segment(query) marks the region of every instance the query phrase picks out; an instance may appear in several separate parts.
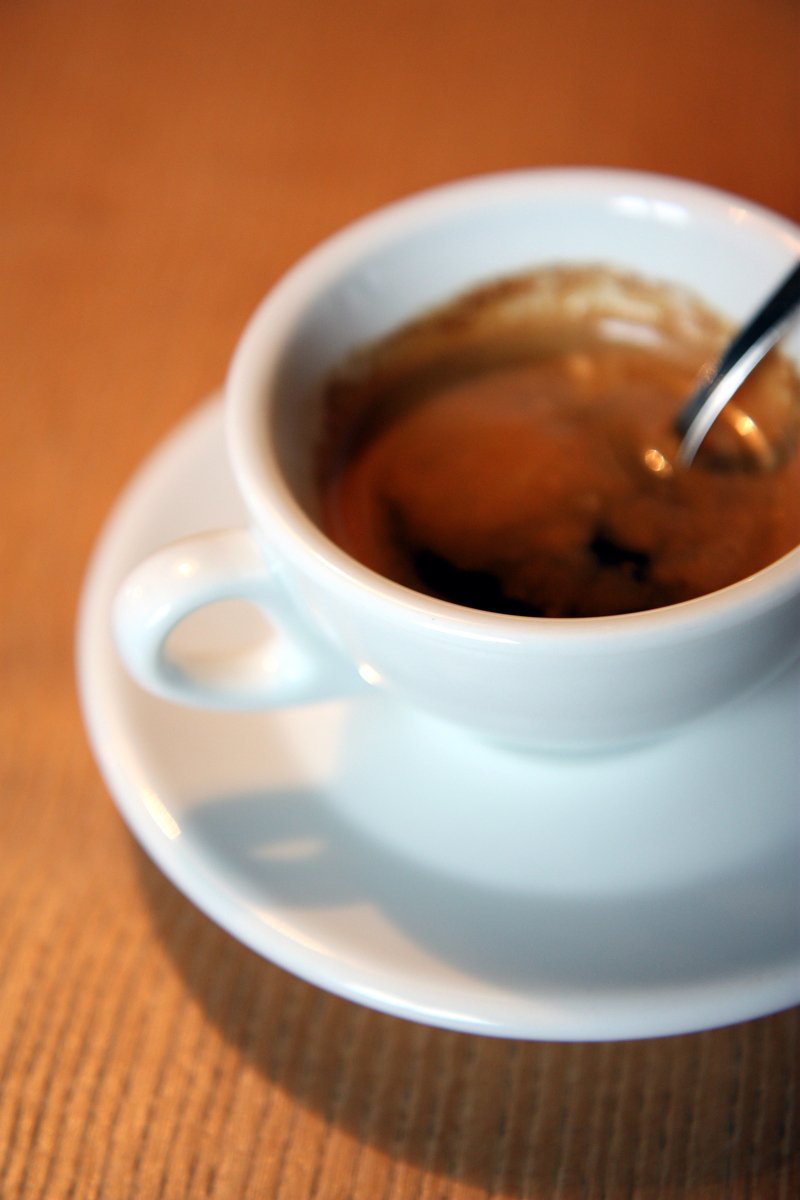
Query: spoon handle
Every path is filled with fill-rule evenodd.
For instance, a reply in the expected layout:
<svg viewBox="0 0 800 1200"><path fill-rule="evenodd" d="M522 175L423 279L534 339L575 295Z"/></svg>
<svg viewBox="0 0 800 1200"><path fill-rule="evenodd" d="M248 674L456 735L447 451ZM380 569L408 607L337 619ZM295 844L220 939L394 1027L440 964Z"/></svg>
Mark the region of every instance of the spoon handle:
<svg viewBox="0 0 800 1200"><path fill-rule="evenodd" d="M784 334L800 303L800 263L798 263L750 320L735 336L721 357L678 414L675 427L682 438L677 460L684 466L690 465L709 429L732 396L759 362Z"/></svg>

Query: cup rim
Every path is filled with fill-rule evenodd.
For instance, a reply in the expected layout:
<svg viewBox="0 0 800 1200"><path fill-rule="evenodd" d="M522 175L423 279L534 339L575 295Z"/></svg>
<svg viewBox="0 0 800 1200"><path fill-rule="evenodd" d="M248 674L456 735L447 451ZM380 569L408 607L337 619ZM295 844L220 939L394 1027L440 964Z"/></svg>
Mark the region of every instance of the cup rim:
<svg viewBox="0 0 800 1200"><path fill-rule="evenodd" d="M450 630L491 641L538 641L545 637L580 645L597 638L687 635L693 629L734 627L763 611L776 607L800 591L800 545L754 574L716 591L664 607L637 612L577 618L519 616L475 610L422 593L386 578L352 557L328 537L306 513L286 482L272 447L262 444L264 383L277 368L289 333L316 296L347 267L393 236L438 218L524 195L591 194L601 202L633 190L639 198L657 203L690 206L694 213L752 225L786 248L786 260L800 256L800 226L756 203L702 183L649 172L593 167L550 167L480 175L439 185L400 199L354 220L310 250L276 282L252 314L235 348L226 380L226 438L236 480L257 530L265 531L297 568L321 572L328 586L380 603L405 618L435 623L440 631Z"/></svg>

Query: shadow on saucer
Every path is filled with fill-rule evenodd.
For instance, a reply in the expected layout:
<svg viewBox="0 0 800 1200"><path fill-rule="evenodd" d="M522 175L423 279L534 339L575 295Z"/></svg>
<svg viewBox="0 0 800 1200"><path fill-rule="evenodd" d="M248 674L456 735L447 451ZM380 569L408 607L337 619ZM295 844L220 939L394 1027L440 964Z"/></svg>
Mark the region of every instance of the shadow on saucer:
<svg viewBox="0 0 800 1200"><path fill-rule="evenodd" d="M565 995L589 995L612 1005L635 996L652 1005L659 991L680 1001L684 992L729 986L800 959L800 894L793 707L777 688L758 711L773 754L766 766L757 750L759 733L750 709L741 708L741 737L732 716L683 743L643 748L611 760L539 761L487 746L430 718L380 699L347 708L317 775L305 767L309 734L302 725L284 727L280 750L288 762L270 774L272 783L195 797L180 817L183 842L201 870L230 890L256 930L254 944L272 946L279 962L294 937L303 952L295 968L325 979L330 955L353 964L353 979L403 1000L402 1010L413 1016L418 993L433 1008L442 994L471 987L484 998L474 1006L478 1023L505 993L563 1006ZM307 965L321 941L320 975ZM584 1010L583 1028L599 1027ZM268 742L260 753L278 754L278 747ZM435 987L423 997L432 973ZM765 779L784 781L770 789Z"/></svg>

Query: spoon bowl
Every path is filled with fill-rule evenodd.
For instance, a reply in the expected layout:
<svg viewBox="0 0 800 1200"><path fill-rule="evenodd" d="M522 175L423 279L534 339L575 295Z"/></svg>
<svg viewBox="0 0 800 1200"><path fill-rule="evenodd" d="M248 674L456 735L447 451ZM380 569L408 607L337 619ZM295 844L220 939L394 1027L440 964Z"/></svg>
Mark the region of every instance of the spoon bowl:
<svg viewBox="0 0 800 1200"><path fill-rule="evenodd" d="M704 374L701 382L676 418L675 428L682 440L677 453L677 464L686 467L691 465L712 425L749 375L788 330L800 308L800 263L798 263L730 342L721 356ZM737 411L732 419L742 443L752 458L762 467L772 467L781 456L782 446L772 443L746 413Z"/></svg>

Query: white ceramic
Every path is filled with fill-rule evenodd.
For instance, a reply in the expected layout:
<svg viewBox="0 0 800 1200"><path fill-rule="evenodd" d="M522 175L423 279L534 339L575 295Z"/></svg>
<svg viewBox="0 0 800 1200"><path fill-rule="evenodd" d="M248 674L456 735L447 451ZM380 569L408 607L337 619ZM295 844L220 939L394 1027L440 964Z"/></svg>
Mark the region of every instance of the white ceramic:
<svg viewBox="0 0 800 1200"><path fill-rule="evenodd" d="M248 509L250 532L234 531L170 548L138 570L122 589L115 611L117 641L133 675L160 694L189 703L256 708L355 692L366 683L487 737L530 748L596 750L659 735L754 687L800 653L800 548L747 580L709 596L653 612L578 620L533 619L481 613L420 595L363 568L332 544L315 525L311 449L317 429L319 380L352 349L476 282L548 262L601 262L690 286L734 320L749 314L800 251L800 231L788 222L743 201L684 182L614 171L566 170L523 172L452 185L400 203L354 225L316 250L275 287L257 311L236 350L227 385L227 436L235 477ZM274 634L268 648L191 665L169 649L175 625L202 603L237 596L257 601L269 612Z"/></svg>
<svg viewBox="0 0 800 1200"><path fill-rule="evenodd" d="M174 705L141 690L122 667L112 644L109 613L118 582L138 559L167 540L245 518L222 448L222 409L212 404L179 429L142 469L110 518L91 565L81 604L78 647L80 693L92 745L118 807L143 846L179 888L218 923L259 953L310 981L366 1005L426 1023L487 1034L544 1039L611 1039L679 1033L754 1017L800 1002L800 838L798 742L800 670L792 669L750 698L709 715L672 738L616 756L559 760L500 750L374 690L358 698L256 713L208 712ZM227 652L243 634L239 610L203 614L201 627L184 631L202 648Z"/></svg>

